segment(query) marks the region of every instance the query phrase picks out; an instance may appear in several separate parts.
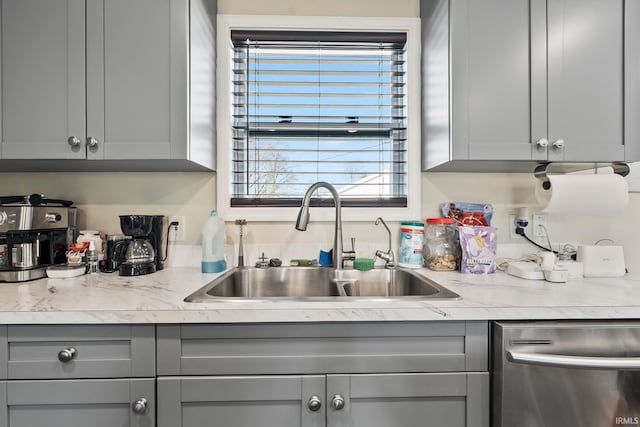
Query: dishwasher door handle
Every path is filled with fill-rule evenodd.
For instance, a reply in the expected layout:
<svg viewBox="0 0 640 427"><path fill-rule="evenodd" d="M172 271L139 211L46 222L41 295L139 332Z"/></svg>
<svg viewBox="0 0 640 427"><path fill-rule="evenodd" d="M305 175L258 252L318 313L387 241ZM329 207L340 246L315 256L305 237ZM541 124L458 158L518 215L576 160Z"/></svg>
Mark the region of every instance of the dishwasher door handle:
<svg viewBox="0 0 640 427"><path fill-rule="evenodd" d="M596 357L565 355L518 352L511 351L507 351L507 358L510 362L524 364L554 367L589 369L632 370L640 369L640 357Z"/></svg>

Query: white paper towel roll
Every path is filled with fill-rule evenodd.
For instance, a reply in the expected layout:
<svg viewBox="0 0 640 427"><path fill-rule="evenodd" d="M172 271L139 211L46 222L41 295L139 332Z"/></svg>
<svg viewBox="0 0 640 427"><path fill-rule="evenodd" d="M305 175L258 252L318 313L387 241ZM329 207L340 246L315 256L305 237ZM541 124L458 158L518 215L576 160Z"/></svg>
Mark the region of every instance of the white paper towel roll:
<svg viewBox="0 0 640 427"><path fill-rule="evenodd" d="M543 189L541 180L536 187L536 198L544 207L543 212L554 213L606 216L619 214L628 206L628 183L622 176L615 174L570 174L568 175L552 175L548 176L551 186L549 190Z"/></svg>

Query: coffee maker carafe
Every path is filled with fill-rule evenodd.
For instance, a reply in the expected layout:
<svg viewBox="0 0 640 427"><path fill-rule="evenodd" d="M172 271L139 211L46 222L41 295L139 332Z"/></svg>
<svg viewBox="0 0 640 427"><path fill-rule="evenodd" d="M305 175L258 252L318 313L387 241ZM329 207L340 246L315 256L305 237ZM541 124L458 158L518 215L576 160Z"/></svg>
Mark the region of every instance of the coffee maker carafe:
<svg viewBox="0 0 640 427"><path fill-rule="evenodd" d="M123 233L131 238L116 243L117 251L120 255L120 263L118 269L120 276L133 276L149 274L154 272L163 268L164 259L163 256L162 243L163 227L165 220L165 216L153 215L120 215L120 225Z"/></svg>

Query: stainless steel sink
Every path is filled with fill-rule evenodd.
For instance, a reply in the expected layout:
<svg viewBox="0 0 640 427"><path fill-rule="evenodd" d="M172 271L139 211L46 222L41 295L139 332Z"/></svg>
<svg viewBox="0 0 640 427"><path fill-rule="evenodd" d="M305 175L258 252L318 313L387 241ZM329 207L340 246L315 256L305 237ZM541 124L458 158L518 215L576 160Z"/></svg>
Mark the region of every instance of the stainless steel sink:
<svg viewBox="0 0 640 427"><path fill-rule="evenodd" d="M316 299L396 298L459 299L459 295L409 270L399 269L390 270L384 269L376 269L367 271L347 270L336 270L324 267L273 267L271 268L246 268L230 270L187 297L185 302L207 302L233 300L286 299Z"/></svg>

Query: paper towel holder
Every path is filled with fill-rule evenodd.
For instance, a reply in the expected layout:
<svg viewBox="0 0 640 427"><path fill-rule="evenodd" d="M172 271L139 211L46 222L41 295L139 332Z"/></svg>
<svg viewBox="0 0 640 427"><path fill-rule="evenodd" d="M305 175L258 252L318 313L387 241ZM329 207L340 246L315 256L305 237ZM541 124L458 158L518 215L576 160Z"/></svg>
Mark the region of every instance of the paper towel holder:
<svg viewBox="0 0 640 427"><path fill-rule="evenodd" d="M623 162L601 163L556 163L547 162L538 165L534 171L534 176L542 181L542 188L545 190L550 190L551 184L547 174L554 173L567 173L599 168L608 166L612 168L614 173L623 177L627 176L630 172L630 168L628 164Z"/></svg>

